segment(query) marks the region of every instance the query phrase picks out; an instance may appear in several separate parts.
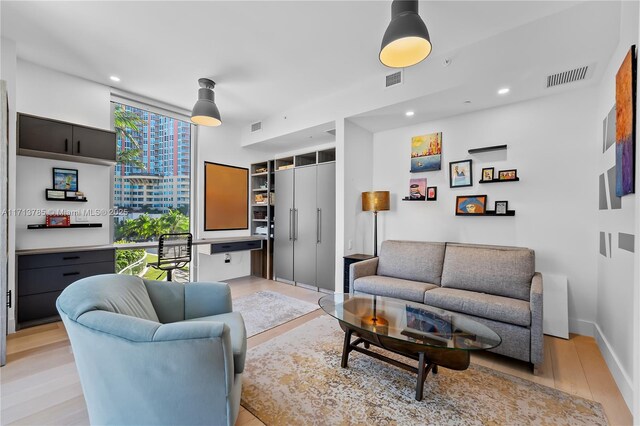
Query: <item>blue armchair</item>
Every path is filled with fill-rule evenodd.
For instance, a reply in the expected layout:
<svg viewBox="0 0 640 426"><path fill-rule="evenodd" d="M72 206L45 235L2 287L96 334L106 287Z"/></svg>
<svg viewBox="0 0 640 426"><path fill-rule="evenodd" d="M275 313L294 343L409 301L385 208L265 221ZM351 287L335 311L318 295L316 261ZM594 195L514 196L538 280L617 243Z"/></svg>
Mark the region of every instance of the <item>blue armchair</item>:
<svg viewBox="0 0 640 426"><path fill-rule="evenodd" d="M246 333L242 315L232 311L230 289L225 283L194 283L180 284L145 280L133 276L110 274L86 278L69 285L58 298L56 304L69 336L92 424L144 425L161 424L200 424L233 425L239 413L242 375L246 354Z"/></svg>

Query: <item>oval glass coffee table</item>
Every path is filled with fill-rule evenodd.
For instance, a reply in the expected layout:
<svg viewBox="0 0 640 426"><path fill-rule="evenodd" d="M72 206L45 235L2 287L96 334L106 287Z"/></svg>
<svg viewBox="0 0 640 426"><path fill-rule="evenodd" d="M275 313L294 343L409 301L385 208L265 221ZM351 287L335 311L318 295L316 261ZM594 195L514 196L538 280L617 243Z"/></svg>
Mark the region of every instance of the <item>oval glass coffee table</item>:
<svg viewBox="0 0 640 426"><path fill-rule="evenodd" d="M501 337L488 327L461 314L451 312L422 304L386 297L363 294L354 295L344 294L332 294L320 298L319 304L324 311L338 320L341 327L345 332L341 366L346 369L350 351L356 351L417 374L416 400L422 400L424 383L429 372L436 374L439 366L455 370L466 370L470 362L470 352L494 348L501 344ZM368 349L372 345L418 361L418 368ZM355 334L356 340L350 340Z"/></svg>

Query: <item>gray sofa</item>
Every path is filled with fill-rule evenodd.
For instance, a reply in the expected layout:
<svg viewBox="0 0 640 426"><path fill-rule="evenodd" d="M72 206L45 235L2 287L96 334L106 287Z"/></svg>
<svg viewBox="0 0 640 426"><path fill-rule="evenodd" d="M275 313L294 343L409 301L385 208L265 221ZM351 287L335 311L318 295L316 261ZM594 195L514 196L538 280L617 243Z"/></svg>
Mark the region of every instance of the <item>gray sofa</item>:
<svg viewBox="0 0 640 426"><path fill-rule="evenodd" d="M225 283L191 283L183 284L144 280L135 276L107 274L85 278L68 286L58 298L56 304L70 339L86 402L91 424L118 425L196 425L201 424L234 425L239 412L243 372L247 347L245 326L240 312L232 312L231 288Z"/></svg>
<svg viewBox="0 0 640 426"><path fill-rule="evenodd" d="M502 344L491 351L528 362L534 365L534 371L543 361L543 332L542 327L543 297L542 275L535 271L535 251L525 248L433 242L383 241L379 257L352 264L350 268L350 288L352 292L384 296L422 303L450 311L462 313L490 327L502 337Z"/></svg>

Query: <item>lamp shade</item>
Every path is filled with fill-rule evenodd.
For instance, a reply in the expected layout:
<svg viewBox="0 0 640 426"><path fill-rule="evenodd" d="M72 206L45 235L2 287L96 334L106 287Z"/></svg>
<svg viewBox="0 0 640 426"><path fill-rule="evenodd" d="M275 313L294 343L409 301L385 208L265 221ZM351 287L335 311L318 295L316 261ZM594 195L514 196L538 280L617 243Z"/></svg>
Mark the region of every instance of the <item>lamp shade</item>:
<svg viewBox="0 0 640 426"><path fill-rule="evenodd" d="M392 19L383 37L379 58L382 63L388 67L397 68L408 67L416 64L427 58L432 50L429 33L425 24L418 13L418 0L394 0L392 3Z"/></svg>
<svg viewBox="0 0 640 426"><path fill-rule="evenodd" d="M222 124L221 117L217 106L215 103L215 95L213 90L216 83L209 79L202 78L198 80L200 87L198 91L198 99L192 110L191 119L192 123L208 126L218 126Z"/></svg>
<svg viewBox="0 0 640 426"><path fill-rule="evenodd" d="M370 192L362 192L362 211L374 211L374 212L390 210L390 195L389 191L374 191Z"/></svg>

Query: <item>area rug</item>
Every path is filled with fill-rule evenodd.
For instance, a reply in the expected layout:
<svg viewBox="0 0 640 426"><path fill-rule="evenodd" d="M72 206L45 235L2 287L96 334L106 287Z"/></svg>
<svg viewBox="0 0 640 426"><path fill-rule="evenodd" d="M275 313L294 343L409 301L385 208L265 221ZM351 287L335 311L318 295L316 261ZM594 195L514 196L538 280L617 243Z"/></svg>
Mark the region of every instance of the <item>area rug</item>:
<svg viewBox="0 0 640 426"><path fill-rule="evenodd" d="M600 404L522 379L473 364L468 370L460 372L441 368L438 374L427 378L424 401L416 401L414 390L416 376L410 373L356 352L351 353L347 370L340 368L341 347L344 335L333 318L324 315L248 351L243 378L242 405L267 425L443 425L607 425L606 417Z"/></svg>
<svg viewBox="0 0 640 426"><path fill-rule="evenodd" d="M233 300L233 310L241 313L244 319L248 337L250 337L309 313L320 308L318 304L314 304L274 292L268 291L261 291L248 295Z"/></svg>

